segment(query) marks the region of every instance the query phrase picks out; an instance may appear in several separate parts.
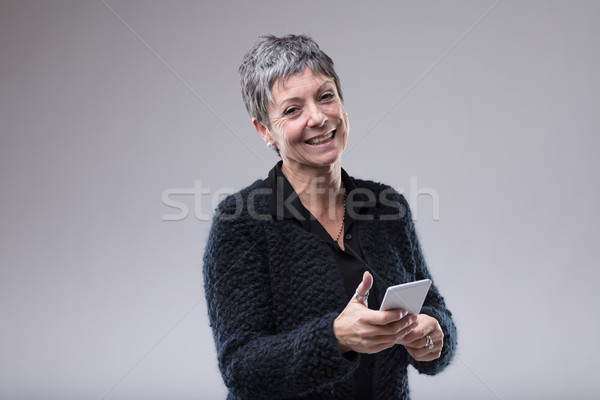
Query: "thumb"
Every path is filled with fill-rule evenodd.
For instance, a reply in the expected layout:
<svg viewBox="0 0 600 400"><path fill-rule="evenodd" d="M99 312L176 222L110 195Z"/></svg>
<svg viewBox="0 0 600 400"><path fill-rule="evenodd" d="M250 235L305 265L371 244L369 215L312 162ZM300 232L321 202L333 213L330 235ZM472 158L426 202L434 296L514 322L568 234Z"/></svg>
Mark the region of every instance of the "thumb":
<svg viewBox="0 0 600 400"><path fill-rule="evenodd" d="M369 271L364 271L363 278L361 282L357 287L355 297L354 295L353 300L366 304L366 300L373 283L373 278ZM356 293L360 297L358 299Z"/></svg>

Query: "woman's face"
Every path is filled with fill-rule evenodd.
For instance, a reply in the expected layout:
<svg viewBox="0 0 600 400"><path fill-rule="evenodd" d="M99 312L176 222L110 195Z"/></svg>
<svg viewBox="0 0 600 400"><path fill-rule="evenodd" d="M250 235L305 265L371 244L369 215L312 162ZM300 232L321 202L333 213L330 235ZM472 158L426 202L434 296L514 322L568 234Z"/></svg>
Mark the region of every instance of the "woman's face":
<svg viewBox="0 0 600 400"><path fill-rule="evenodd" d="M303 72L292 75L285 82L277 81L273 84L272 93L274 101L269 104L270 129L255 120L253 121L256 128L266 142L274 142L277 146L284 164L288 168L322 167L331 165L339 159L346 145L349 128L348 119L334 82L331 78L313 74L311 70L307 67Z"/></svg>

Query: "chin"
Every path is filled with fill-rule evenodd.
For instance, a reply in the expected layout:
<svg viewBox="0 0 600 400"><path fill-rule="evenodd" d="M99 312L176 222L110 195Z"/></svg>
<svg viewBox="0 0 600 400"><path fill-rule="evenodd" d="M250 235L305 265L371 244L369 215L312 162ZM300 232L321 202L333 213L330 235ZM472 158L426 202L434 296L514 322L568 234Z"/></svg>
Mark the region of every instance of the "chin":
<svg viewBox="0 0 600 400"><path fill-rule="evenodd" d="M326 157L318 157L320 158L314 160L313 164L316 166L329 166L335 164L341 157L341 153L336 153Z"/></svg>

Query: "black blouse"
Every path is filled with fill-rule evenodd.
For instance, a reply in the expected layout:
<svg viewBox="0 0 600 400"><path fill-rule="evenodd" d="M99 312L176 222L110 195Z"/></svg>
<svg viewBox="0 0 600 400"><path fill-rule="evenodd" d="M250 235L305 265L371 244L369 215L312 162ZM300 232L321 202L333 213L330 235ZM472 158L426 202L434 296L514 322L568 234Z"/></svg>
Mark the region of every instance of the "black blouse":
<svg viewBox="0 0 600 400"><path fill-rule="evenodd" d="M281 170L282 160L270 172L264 184L272 188L272 197L270 213L274 219L294 219L306 230L314 234L328 244L341 272L349 299L355 294L355 290L362 280L363 274L366 270L361 250L358 241L357 226L361 222L351 216L360 214L361 202L355 200L357 196L349 195L356 188L346 172L342 168L342 180L347 194L343 236L345 249L343 250L319 222L302 204L296 192ZM356 399L371 399L372 375L373 356L368 354L360 354L359 366L354 375L357 385ZM376 297L372 296L369 300L369 308L378 310L379 306ZM349 357L354 355L346 353Z"/></svg>

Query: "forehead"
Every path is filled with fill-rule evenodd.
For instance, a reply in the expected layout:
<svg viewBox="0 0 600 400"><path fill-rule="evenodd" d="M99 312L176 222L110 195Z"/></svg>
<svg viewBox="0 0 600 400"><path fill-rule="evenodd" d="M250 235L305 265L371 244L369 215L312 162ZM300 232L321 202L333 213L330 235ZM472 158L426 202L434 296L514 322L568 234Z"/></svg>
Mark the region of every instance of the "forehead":
<svg viewBox="0 0 600 400"><path fill-rule="evenodd" d="M278 79L273 83L271 93L272 91L273 100L276 104L286 100L287 98L299 96L305 93L310 93L329 82L334 85L333 79L320 74L316 74L309 68L307 67L301 72L294 73L283 80Z"/></svg>

